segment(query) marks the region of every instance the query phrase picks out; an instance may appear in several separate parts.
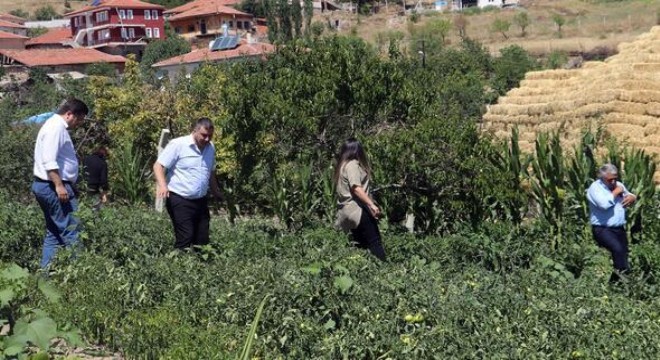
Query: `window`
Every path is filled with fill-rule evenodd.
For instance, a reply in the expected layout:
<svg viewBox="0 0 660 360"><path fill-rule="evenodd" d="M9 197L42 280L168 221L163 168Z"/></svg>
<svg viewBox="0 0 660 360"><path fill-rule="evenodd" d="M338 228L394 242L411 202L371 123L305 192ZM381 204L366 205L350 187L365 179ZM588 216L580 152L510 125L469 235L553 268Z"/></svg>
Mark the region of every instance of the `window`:
<svg viewBox="0 0 660 360"><path fill-rule="evenodd" d="M122 39L127 39L128 37L127 33L127 29L122 27L121 30L121 35Z"/></svg>
<svg viewBox="0 0 660 360"><path fill-rule="evenodd" d="M74 26L77 26L75 27L79 26L79 17L75 17L74 20Z"/></svg>
<svg viewBox="0 0 660 360"><path fill-rule="evenodd" d="M160 38L160 29L158 28L153 28L153 37L156 38Z"/></svg>
<svg viewBox="0 0 660 360"><path fill-rule="evenodd" d="M146 37L151 38L152 36L152 30L151 28L147 28L145 29L146 35Z"/></svg>
<svg viewBox="0 0 660 360"><path fill-rule="evenodd" d="M109 29L105 29L98 32L97 35L98 40L105 40L110 38L110 31Z"/></svg>
<svg viewBox="0 0 660 360"><path fill-rule="evenodd" d="M188 26L188 32L195 32L195 26L196 25L192 24Z"/></svg>
<svg viewBox="0 0 660 360"><path fill-rule="evenodd" d="M182 30L182 28L180 27L176 27L175 26L174 31L177 34L181 34Z"/></svg>
<svg viewBox="0 0 660 360"><path fill-rule="evenodd" d="M244 28L247 29L251 29L250 22L248 21L244 21Z"/></svg>
<svg viewBox="0 0 660 360"><path fill-rule="evenodd" d="M130 9L126 11L127 17L127 19L133 19L133 10Z"/></svg>
<svg viewBox="0 0 660 360"><path fill-rule="evenodd" d="M108 21L108 13L107 11L103 11L95 14L96 22L100 22L99 23Z"/></svg>
<svg viewBox="0 0 660 360"><path fill-rule="evenodd" d="M119 18L122 19L126 19L126 15L125 10L119 10Z"/></svg>
<svg viewBox="0 0 660 360"><path fill-rule="evenodd" d="M145 10L144 12L144 16L145 20L150 20L151 18L151 11L149 10Z"/></svg>
<svg viewBox="0 0 660 360"><path fill-rule="evenodd" d="M128 31L129 38L135 38L135 29L133 28L129 28Z"/></svg>
<svg viewBox="0 0 660 360"><path fill-rule="evenodd" d="M158 10L152 10L152 19L157 20L159 17Z"/></svg>
<svg viewBox="0 0 660 360"><path fill-rule="evenodd" d="M229 21L228 23L228 27L231 28L233 27L233 21Z"/></svg>

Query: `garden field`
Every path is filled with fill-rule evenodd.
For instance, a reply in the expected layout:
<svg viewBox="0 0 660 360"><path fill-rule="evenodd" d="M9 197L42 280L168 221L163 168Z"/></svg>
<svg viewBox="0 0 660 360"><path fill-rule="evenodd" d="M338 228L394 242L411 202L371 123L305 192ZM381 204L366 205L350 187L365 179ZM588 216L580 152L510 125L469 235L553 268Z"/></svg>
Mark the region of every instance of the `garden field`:
<svg viewBox="0 0 660 360"><path fill-rule="evenodd" d="M348 246L345 237L325 227L311 228L292 235L270 220L243 220L232 226L220 218L212 223L212 244L198 253L172 253L172 236L168 217L145 209L112 206L95 217L86 209L81 210L86 224L85 251L73 262L61 256L49 281L61 291L60 302L48 303L38 294L33 277L24 293L30 304L48 312L58 325L75 325L89 343L104 345L108 351L120 351L125 358L210 359L238 358L261 300L267 299L253 337L252 358L331 359L564 358L654 358L659 350L660 320L656 280L659 255L657 217L648 221L651 225L641 242L632 246L632 261L635 271L626 282L614 287L607 284L611 260L593 244L590 232L583 226L566 225L562 242L552 249L550 232L542 226L513 226L507 223L491 224L445 236L418 237L386 231L383 238L390 261L381 263L367 253ZM3 198L0 213L2 242L0 260L33 269L37 266L42 230L39 208L19 206Z"/></svg>

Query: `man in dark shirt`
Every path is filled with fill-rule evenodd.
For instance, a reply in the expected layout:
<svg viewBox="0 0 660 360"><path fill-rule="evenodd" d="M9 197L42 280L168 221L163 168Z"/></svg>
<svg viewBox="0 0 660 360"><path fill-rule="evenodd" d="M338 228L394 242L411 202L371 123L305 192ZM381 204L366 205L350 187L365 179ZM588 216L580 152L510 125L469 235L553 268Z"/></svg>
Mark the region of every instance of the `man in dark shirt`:
<svg viewBox="0 0 660 360"><path fill-rule="evenodd" d="M108 168L106 160L107 152L107 148L104 146L100 146L93 154L86 156L83 162L85 179L87 183L87 191L91 198L94 199L93 204L94 210L99 210L103 204L107 203L108 179Z"/></svg>

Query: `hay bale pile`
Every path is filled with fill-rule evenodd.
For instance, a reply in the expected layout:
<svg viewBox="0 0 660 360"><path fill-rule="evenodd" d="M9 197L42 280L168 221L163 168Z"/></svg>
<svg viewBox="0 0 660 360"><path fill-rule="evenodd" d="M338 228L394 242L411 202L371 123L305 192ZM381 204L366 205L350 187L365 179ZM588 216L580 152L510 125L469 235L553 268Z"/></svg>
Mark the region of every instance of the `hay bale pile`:
<svg viewBox="0 0 660 360"><path fill-rule="evenodd" d="M518 126L520 133L520 146L523 151L532 151L536 134L562 128L563 140L567 146L572 146L578 141L583 130L588 127L593 129L602 125L606 132L633 146L644 149L648 152L660 155L660 26L656 26L632 42L619 45L619 53L601 62L585 62L581 68L569 70L548 70L527 73L519 88L513 89L499 99L498 104L491 106L484 116L485 129L499 137L509 137L513 126ZM660 171L655 175L656 181L660 183Z"/></svg>

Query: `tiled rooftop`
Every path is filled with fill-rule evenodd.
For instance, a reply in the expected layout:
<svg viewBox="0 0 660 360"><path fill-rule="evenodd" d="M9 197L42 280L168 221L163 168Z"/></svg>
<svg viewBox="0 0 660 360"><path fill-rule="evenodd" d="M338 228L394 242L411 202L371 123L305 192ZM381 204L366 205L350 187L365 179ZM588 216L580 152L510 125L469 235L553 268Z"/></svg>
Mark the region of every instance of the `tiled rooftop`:
<svg viewBox="0 0 660 360"><path fill-rule="evenodd" d="M26 42L26 46L34 45L57 44L61 44L67 41L72 40L72 36L71 29L66 27L58 28L49 29L49 31L39 36L32 38Z"/></svg>
<svg viewBox="0 0 660 360"><path fill-rule="evenodd" d="M70 17L79 14L95 10L93 9L108 7L130 9L164 9L164 6L149 3L137 0L100 0L100 4L96 6L89 5L82 8L78 10L68 13L63 16Z"/></svg>
<svg viewBox="0 0 660 360"><path fill-rule="evenodd" d="M64 49L44 49L16 50L0 49L0 54L8 57L28 67L41 66L73 65L80 64L87 64L103 62L114 63L123 63L127 60L124 57L116 55L110 55L93 49L81 48L68 48Z"/></svg>
<svg viewBox="0 0 660 360"><path fill-rule="evenodd" d="M237 48L228 50L212 51L210 49L206 48L194 50L188 53L170 58L159 62L153 65L153 67L160 67L181 64L190 64L208 61L210 62L226 60L241 57L263 55L274 52L275 48L273 45L265 43L241 43Z"/></svg>

